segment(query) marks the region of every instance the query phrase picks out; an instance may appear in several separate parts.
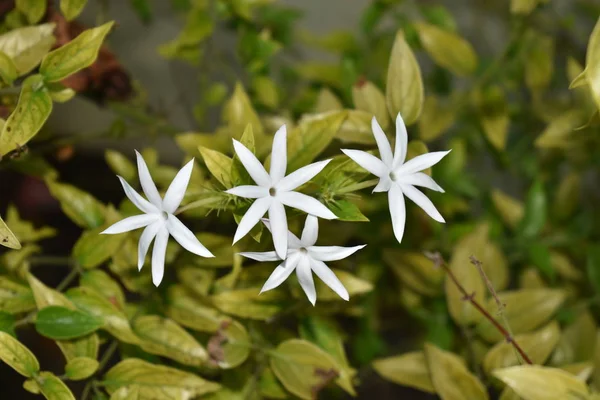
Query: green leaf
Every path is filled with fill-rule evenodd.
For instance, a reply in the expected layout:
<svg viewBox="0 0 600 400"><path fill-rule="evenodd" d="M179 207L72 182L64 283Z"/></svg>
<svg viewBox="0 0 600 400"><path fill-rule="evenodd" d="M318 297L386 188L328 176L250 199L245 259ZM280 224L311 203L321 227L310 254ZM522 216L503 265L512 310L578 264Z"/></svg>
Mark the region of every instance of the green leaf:
<svg viewBox="0 0 600 400"><path fill-rule="evenodd" d="M17 283L4 276L0 276L0 310L12 314L16 314L33 310L36 305L33 295L32 290L26 286Z"/></svg>
<svg viewBox="0 0 600 400"><path fill-rule="evenodd" d="M0 50L0 78L8 85L12 85L13 81L18 77L18 72L14 63L12 59L7 54Z"/></svg>
<svg viewBox="0 0 600 400"><path fill-rule="evenodd" d="M516 228L523 217L524 209L523 204L519 201L497 189L493 189L491 193L491 199L501 218L511 228Z"/></svg>
<svg viewBox="0 0 600 400"><path fill-rule="evenodd" d="M104 205L91 195L71 185L48 180L46 182L51 193L59 202L64 213L75 223L81 227L91 229L100 227L104 222Z"/></svg>
<svg viewBox="0 0 600 400"><path fill-rule="evenodd" d="M488 393L486 388L476 376L470 373L462 359L454 354L440 349L430 344L425 344L425 356L435 391L443 400L460 400L464 399L477 400L485 400L489 399Z"/></svg>
<svg viewBox="0 0 600 400"><path fill-rule="evenodd" d="M393 121L396 119L398 113L400 113L406 125L410 125L418 120L422 110L424 99L424 88L419 65L411 49L407 43L402 32L400 30L396 35L393 47L391 51L387 75L386 94L386 102L388 111Z"/></svg>
<svg viewBox="0 0 600 400"><path fill-rule="evenodd" d="M529 190L525 203L525 208L523 220L520 223L519 231L524 238L532 238L538 235L544 227L547 219L547 199L542 181L536 181Z"/></svg>
<svg viewBox="0 0 600 400"><path fill-rule="evenodd" d="M88 271L84 272L80 280L81 286L91 289L114 304L120 307L119 308L124 309L125 303L125 296L123 290L117 281L112 278L104 271L98 269L96 270Z"/></svg>
<svg viewBox="0 0 600 400"><path fill-rule="evenodd" d="M28 73L36 67L51 48L55 41L54 33L55 23L47 23L36 26L25 27L12 30L0 36L0 50L12 59L19 75L23 75Z"/></svg>
<svg viewBox="0 0 600 400"><path fill-rule="evenodd" d="M271 109L276 109L280 102L279 90L275 81L267 76L256 76L252 81L252 89L256 96L256 101L265 106Z"/></svg>
<svg viewBox="0 0 600 400"><path fill-rule="evenodd" d="M511 388L522 398L526 400L560 400L567 399L572 400L589 398L589 391L584 381L580 380L574 375L556 368L552 368L535 365L520 365L494 371L494 376L502 381Z"/></svg>
<svg viewBox="0 0 600 400"><path fill-rule="evenodd" d="M329 145L336 135L347 115L346 111L334 111L331 112L304 117L292 131L288 133L287 147L288 155L287 174L311 162Z"/></svg>
<svg viewBox="0 0 600 400"><path fill-rule="evenodd" d="M0 311L0 332L4 332L16 337L16 333L14 329L15 328L14 323L15 325L16 320L14 316L4 311Z"/></svg>
<svg viewBox="0 0 600 400"><path fill-rule="evenodd" d="M55 340L66 340L81 337L90 334L103 326L103 320L99 318L83 312L69 309L58 306L50 306L44 308L37 313L35 324L36 330L42 335Z"/></svg>
<svg viewBox="0 0 600 400"><path fill-rule="evenodd" d="M586 264L587 274L591 285L596 292L596 293L600 293L600 245L595 244L589 247L587 251L587 260Z"/></svg>
<svg viewBox="0 0 600 400"><path fill-rule="evenodd" d="M437 96L430 95L425 98L423 105L423 110L418 122L420 139L426 142L434 140L444 133L449 128L453 125L456 119L456 113L453 107L452 103L446 103L441 101Z"/></svg>
<svg viewBox="0 0 600 400"><path fill-rule="evenodd" d="M64 382L53 374L49 372L43 371L36 379L36 381L42 394L43 394L46 399L51 400L76 400L73 394Z"/></svg>
<svg viewBox="0 0 600 400"><path fill-rule="evenodd" d="M123 237L119 235L102 235L101 233L105 228L105 226L83 232L83 233L73 247L73 251L72 255L83 268L88 269L95 268L110 258L123 244Z"/></svg>
<svg viewBox="0 0 600 400"><path fill-rule="evenodd" d="M140 340L134 333L131 328L128 320L125 314L117 308L114 304L97 294L96 292L84 287L70 289L67 293L68 298L80 309L90 314L103 320L104 323L103 328L116 338L126 343L133 344L139 344Z"/></svg>
<svg viewBox="0 0 600 400"><path fill-rule="evenodd" d="M367 81L365 82L360 82L353 86L352 91L352 97L356 109L367 112L376 118L382 129L386 129L389 125L390 120L387 108L385 95L383 93L378 87L371 82Z"/></svg>
<svg viewBox="0 0 600 400"><path fill-rule="evenodd" d="M232 137L237 139L241 137L247 125L251 123L254 134L257 139L262 139L264 135L263 127L259 117L252 104L246 92L240 83L236 83L233 95L226 103L223 109L223 118L228 125L229 133Z"/></svg>
<svg viewBox="0 0 600 400"><path fill-rule="evenodd" d="M410 387L430 393L435 393L435 389L431 380L424 353L421 351L417 351L397 356L376 360L373 363L373 367L377 373L386 379L397 384Z"/></svg>
<svg viewBox="0 0 600 400"><path fill-rule="evenodd" d="M188 328L202 332L216 332L226 319L226 317L214 309L209 307L190 295L185 289L177 285L169 287L169 297L167 313L169 317Z"/></svg>
<svg viewBox="0 0 600 400"><path fill-rule="evenodd" d="M525 83L532 92L538 91L547 87L551 81L554 70L554 42L551 37L532 31L528 38L528 50L525 54Z"/></svg>
<svg viewBox="0 0 600 400"><path fill-rule="evenodd" d="M0 216L0 245L13 249L21 249L21 245L19 241L13 232L9 228L2 218Z"/></svg>
<svg viewBox="0 0 600 400"><path fill-rule="evenodd" d="M71 309L75 309L72 303L61 293L48 287L41 282L29 273L27 279L33 294L38 309L42 309L49 306L60 306Z"/></svg>
<svg viewBox="0 0 600 400"><path fill-rule="evenodd" d="M554 149L552 148L564 149L568 147L572 141L575 130L587 122L586 114L583 110L577 109L571 109L560 114L553 118L540 135L535 139L535 146L541 149Z"/></svg>
<svg viewBox="0 0 600 400"><path fill-rule="evenodd" d="M356 204L348 200L341 199L327 202L327 207L337 216L340 221L361 222L370 221L366 216L364 216Z"/></svg>
<svg viewBox="0 0 600 400"><path fill-rule="evenodd" d="M0 360L2 360L17 372L22 375L30 378L34 376L39 372L40 366L38 361L34 354L26 347L15 338L6 332L0 332Z"/></svg>
<svg viewBox="0 0 600 400"><path fill-rule="evenodd" d="M83 10L88 0L60 0L60 9L62 13L68 21L75 19Z"/></svg>
<svg viewBox="0 0 600 400"><path fill-rule="evenodd" d="M510 5L510 9L511 13L516 14L526 15L530 13L540 4L548 2L548 0L511 0Z"/></svg>
<svg viewBox="0 0 600 400"><path fill-rule="evenodd" d="M246 169L241 162L237 154L235 154L232 161L231 170L231 178L232 186L239 186L245 184L255 184ZM255 146L255 142L252 125L248 124L245 129L239 141L249 150L254 153L256 152Z"/></svg>
<svg viewBox="0 0 600 400"><path fill-rule="evenodd" d="M213 341L218 344L218 348L216 352L213 346L211 353L211 357L217 364L220 368L227 369L235 368L242 364L249 356L252 344L246 328L240 323L236 321L229 320L222 323L218 332L209 342Z"/></svg>
<svg viewBox="0 0 600 400"><path fill-rule="evenodd" d="M87 30L65 45L51 52L45 56L40 67L40 73L46 82L54 82L62 80L72 74L91 65L96 59L99 51L104 39L111 29L114 23L112 21L95 28Z"/></svg>
<svg viewBox="0 0 600 400"><path fill-rule="evenodd" d="M130 3L140 19L141 19L143 23L147 23L151 22L152 18L152 12L151 7L148 0L130 0Z"/></svg>
<svg viewBox="0 0 600 400"><path fill-rule="evenodd" d="M201 365L207 360L208 356L204 348L196 340L196 339L175 322L169 319L165 319L158 316L149 315L134 319L133 326L134 331L141 340L140 347L145 351L172 359L186 365L197 366Z"/></svg>
<svg viewBox="0 0 600 400"><path fill-rule="evenodd" d="M6 223L11 226L13 233L24 242L36 242L43 239L52 237L56 235L56 230L53 228L45 226L36 228L33 223L21 219L17 210L13 205L9 205L6 216Z"/></svg>
<svg viewBox="0 0 600 400"><path fill-rule="evenodd" d="M124 387L138 390L139 399L158 399L162 398L175 399L186 399L196 398L208 393L214 392L220 389L220 385L206 380L194 374L166 366L156 365L134 358L130 358L120 362L106 373L103 383L107 391L111 394Z"/></svg>
<svg viewBox="0 0 600 400"><path fill-rule="evenodd" d="M125 156L121 153L113 150L107 149L105 152L105 159L112 171L121 176L127 181L130 182L136 178L137 174L136 168L134 164Z"/></svg>
<svg viewBox="0 0 600 400"><path fill-rule="evenodd" d="M437 64L460 76L469 75L473 74L477 68L478 60L477 56L470 43L457 34L427 23L421 22L417 22L414 26L418 33L421 43L425 49Z"/></svg>
<svg viewBox="0 0 600 400"><path fill-rule="evenodd" d="M330 355L311 343L303 340L295 339L291 339L280 344L276 349L269 352L271 369L287 390L302 399L310 400L315 398L320 389L332 382L337 378L339 372L336 368L336 362Z"/></svg>
<svg viewBox="0 0 600 400"><path fill-rule="evenodd" d="M13 150L25 145L31 138L35 136L42 127L52 111L52 101L40 75L31 75L23 83L18 102L15 109L11 114L2 128L0 135L0 155L4 155Z"/></svg>
<svg viewBox="0 0 600 400"><path fill-rule="evenodd" d="M226 188L232 188L232 177L231 175L233 160L229 157L217 151L200 146L198 148L208 169L215 178Z"/></svg>
<svg viewBox="0 0 600 400"><path fill-rule="evenodd" d="M64 103L72 99L77 93L74 89L65 86L58 82L53 83L48 83L46 86L49 92L51 98L54 102L59 103Z"/></svg>
<svg viewBox="0 0 600 400"><path fill-rule="evenodd" d="M99 365L98 361L94 359L86 357L77 357L70 360L65 367L65 374L68 379L76 381L85 379L89 377L94 374L97 370Z"/></svg>
<svg viewBox="0 0 600 400"><path fill-rule="evenodd" d="M211 296L212 305L223 312L229 314L245 318L260 320L267 320L277 314L281 309L281 297L275 292L263 293L259 296L260 288L247 288L227 291Z"/></svg>
<svg viewBox="0 0 600 400"><path fill-rule="evenodd" d="M389 249L383 250L383 259L392 269L395 274L402 283L412 290L420 294L432 297L436 296L443 292L443 283L445 275L444 271L440 268L433 268L430 260L422 254L418 252L411 252Z"/></svg>
<svg viewBox="0 0 600 400"><path fill-rule="evenodd" d="M47 4L47 0L16 0L15 5L17 9L25 15L29 23L33 25L39 22L42 18L46 12Z"/></svg>
<svg viewBox="0 0 600 400"><path fill-rule="evenodd" d="M592 93L592 95L597 107L600 109L600 18L599 18L590 36L588 43L586 57L585 77L588 83Z"/></svg>
<svg viewBox="0 0 600 400"><path fill-rule="evenodd" d="M534 243L529 246L528 250L530 261L533 265L537 267L546 277L552 281L556 276L556 271L552 265L550 253L548 247L542 244Z"/></svg>

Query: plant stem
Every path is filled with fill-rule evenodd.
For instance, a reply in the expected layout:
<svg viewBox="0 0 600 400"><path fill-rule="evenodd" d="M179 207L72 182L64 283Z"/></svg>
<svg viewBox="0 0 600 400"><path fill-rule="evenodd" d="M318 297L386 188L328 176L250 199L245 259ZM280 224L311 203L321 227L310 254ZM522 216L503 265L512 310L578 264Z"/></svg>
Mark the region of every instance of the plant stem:
<svg viewBox="0 0 600 400"><path fill-rule="evenodd" d="M434 262L436 266L443 268L446 273L454 284L463 295L463 300L468 301L504 336L505 340L513 346L526 363L532 365L533 363L531 360L519 345L514 339L510 332L506 329L474 298L474 293L469 294L458 280L445 261L439 253L428 253L425 255Z"/></svg>
<svg viewBox="0 0 600 400"><path fill-rule="evenodd" d="M57 291L61 292L69 286L77 277L81 272L78 266L76 264L69 273L59 284L56 288Z"/></svg>
<svg viewBox="0 0 600 400"><path fill-rule="evenodd" d="M29 258L32 265L37 265L60 266L70 266L74 265L75 261L71 257L59 256L34 256Z"/></svg>
<svg viewBox="0 0 600 400"><path fill-rule="evenodd" d="M117 340L113 340L112 342L104 353L100 361L97 369L94 375L97 374L104 369L112 357L115 352L118 348L119 343ZM82 393L81 400L87 400L87 399L93 386L97 385L97 381L91 380L87 382Z"/></svg>

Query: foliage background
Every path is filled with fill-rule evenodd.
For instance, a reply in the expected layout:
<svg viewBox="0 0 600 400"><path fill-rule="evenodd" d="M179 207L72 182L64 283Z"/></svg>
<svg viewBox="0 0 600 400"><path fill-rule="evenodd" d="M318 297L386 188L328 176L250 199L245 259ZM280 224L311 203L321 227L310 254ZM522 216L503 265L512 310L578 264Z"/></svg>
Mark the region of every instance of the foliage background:
<svg viewBox="0 0 600 400"><path fill-rule="evenodd" d="M132 159L132 148L160 148L160 164L153 173L166 183L183 160L181 150L197 159L207 183L220 187L204 167L198 144L231 154L228 134L239 138L250 118L244 112L227 116L244 86L268 139L280 122L297 123L303 114L361 107L356 98L370 99L362 105L383 120L396 113L362 91L369 80L386 94L386 72L397 30L401 30L417 58L424 82L426 102L418 121L408 128L413 154L452 147L453 153L432 172L448 193L431 197L448 222L442 226L427 220L419 209L410 206L406 237L400 246L393 239L384 199L370 195L370 189L334 198L359 204L345 215L347 220L369 218L372 222L322 222L332 245L340 229L347 229L347 243L368 243L367 252L338 267L356 276L358 286L349 305L325 300L313 308L301 297L280 289L266 303L277 308L275 322L257 321L227 304L219 310L241 322L253 340L242 365L229 369L187 359L176 351L122 343L91 380L66 379L64 358L55 343L38 333L30 313L7 308L8 299L20 298L5 284L0 291L3 329L14 331L39 359L43 370L64 378L78 399L88 382L102 382L108 369L125 357L135 357L185 370L224 385L214 398L292 397L294 382L310 382L295 391L309 397L316 384L323 399L347 396L324 371L315 377L314 366L281 380L286 388L264 377L270 350L289 338L304 338L336 358L335 371L352 376L358 396L433 398L433 391L444 399L518 398L494 377L493 370L522 363L444 277L421 252L440 251L460 281L500 321L495 304L469 256L476 255L506 306L505 320L534 362L554 369L520 371L516 386L540 389L537 393L519 392L524 399L545 399L574 390L589 398L598 387L596 348L600 257L598 245L598 91L584 86L570 91L569 84L587 64L589 71L599 70L600 55L590 58L588 43L600 11L596 1L332 1L321 2L297 1L89 1L78 20L89 28L114 19L118 24L107 40L116 59L100 63L100 75L86 75L73 83L79 94L65 104L56 104L48 123L28 146L30 152L0 161L0 213L16 233L24 232L20 221L7 217L9 204L15 205L23 219L56 229L57 234L42 241L24 239L21 251L1 250L1 277L29 288L28 269L50 288L58 287L80 259L73 249L83 230L62 212L59 204L33 168L42 159L53 166L61 180L127 212L113 174L128 167L110 148ZM93 266L127 287L127 318L138 335L152 331L134 327L141 314L173 317L168 289L173 283L189 281L189 257L170 264L170 280L155 291L148 291L148 264L141 275L115 272L110 259ZM339 147L372 146L367 119L354 113L353 124L336 133L337 138L318 158L339 154ZM188 216L196 232L214 232L230 237L235 227L230 210L205 214L214 204ZM0 381L9 398L27 398L20 375L2 363ZM24 13L11 12L14 2L2 2L4 32L28 24ZM416 21L424 21L445 31L426 52ZM231 263L218 270L215 277L230 276L238 290L249 286L252 294L261 283L231 274ZM187 329L210 352L219 329ZM7 84L2 90L4 120L14 111L17 90ZM100 360L121 333L101 328ZM455 32L473 46L477 57L448 39L449 32ZM213 295L231 290L226 280L210 287ZM85 285L85 277L73 276L67 287ZM223 140L185 134L216 132ZM402 111L417 99L411 96L395 107ZM103 387L88 392L91 398L102 398ZM186 15L190 24L177 41L171 42L185 26ZM561 368L571 375L546 375ZM445 351L462 357L467 369ZM206 266L193 265L193 271L206 271ZM202 31L215 19L214 30ZM260 246L249 239L244 246ZM100 294L112 293L101 285ZM207 293L195 294L204 302ZM271 27L271 38L262 28ZM275 86L263 77L275 78Z"/></svg>

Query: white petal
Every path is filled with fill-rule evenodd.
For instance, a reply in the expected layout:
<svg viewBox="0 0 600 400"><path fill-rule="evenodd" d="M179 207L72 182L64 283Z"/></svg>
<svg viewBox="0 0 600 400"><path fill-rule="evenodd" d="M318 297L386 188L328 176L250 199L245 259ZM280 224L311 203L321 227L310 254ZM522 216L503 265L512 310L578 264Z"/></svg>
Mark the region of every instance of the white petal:
<svg viewBox="0 0 600 400"><path fill-rule="evenodd" d="M140 228L148 225L154 222L160 218L159 214L154 213L152 214L144 214L128 217L112 225L102 232L100 234L117 234L126 232Z"/></svg>
<svg viewBox="0 0 600 400"><path fill-rule="evenodd" d="M140 237L138 245L138 270L142 270L141 269L145 261L146 255L150 246L151 242L153 241L161 227L165 224L161 217L160 219L145 228Z"/></svg>
<svg viewBox="0 0 600 400"><path fill-rule="evenodd" d="M233 139L233 143L234 149L240 161L244 166L248 173L250 175L257 185L265 187L271 187L271 179L262 165L253 153L237 140Z"/></svg>
<svg viewBox="0 0 600 400"><path fill-rule="evenodd" d="M272 146L270 169L270 174L272 185L276 185L285 175L287 164L287 150L286 127L284 124L275 134Z"/></svg>
<svg viewBox="0 0 600 400"><path fill-rule="evenodd" d="M283 263L276 267L263 286L260 293L273 289L277 287L286 280L296 267L298 263L299 259L299 255L294 255L283 262Z"/></svg>
<svg viewBox="0 0 600 400"><path fill-rule="evenodd" d="M309 255L313 258L320 261L335 261L343 259L351 255L357 251L365 247L367 245L361 245L352 247L330 246L313 246L308 248Z"/></svg>
<svg viewBox="0 0 600 400"><path fill-rule="evenodd" d="M263 262L274 261L281 260L277 255L275 251L272 251L268 252L244 252L238 253L242 256L256 261Z"/></svg>
<svg viewBox="0 0 600 400"><path fill-rule="evenodd" d="M398 113L396 120L396 138L394 156L393 167L396 168L403 164L406 158L408 137L406 127L400 113Z"/></svg>
<svg viewBox="0 0 600 400"><path fill-rule="evenodd" d="M254 201L241 220L236 231L234 236L233 243L234 244L246 235L258 222L268 210L272 201L272 197L263 197L265 198L260 198Z"/></svg>
<svg viewBox="0 0 600 400"><path fill-rule="evenodd" d="M400 184L407 184L415 186L419 186L443 193L444 191L430 176L422 172L418 172L413 174L407 175L403 175L399 177L397 182Z"/></svg>
<svg viewBox="0 0 600 400"><path fill-rule="evenodd" d="M169 232L180 245L187 250L197 255L204 257L215 257L204 245L202 245L190 229L189 229L175 216L169 213L167 221L167 228Z"/></svg>
<svg viewBox="0 0 600 400"><path fill-rule="evenodd" d="M379 182L374 188L372 192L374 193L379 192L384 192L389 191L392 183L391 179L387 176L384 176L380 178Z"/></svg>
<svg viewBox="0 0 600 400"><path fill-rule="evenodd" d="M312 246L315 244L318 237L318 221L317 217L313 216L314 215L308 214L306 219L301 238L301 241L304 246Z"/></svg>
<svg viewBox="0 0 600 400"><path fill-rule="evenodd" d="M382 162L387 165L391 167L393 160L393 156L390 144L388 139L386 135L378 123L375 117L373 117L371 123L373 135L374 135L380 155Z"/></svg>
<svg viewBox="0 0 600 400"><path fill-rule="evenodd" d="M406 212L404 196L402 191L397 184L392 184L392 185L388 193L388 198L389 206L392 222L393 231L398 242L401 243L405 227L406 217Z"/></svg>
<svg viewBox="0 0 600 400"><path fill-rule="evenodd" d="M402 184L401 187L403 193L410 199L427 213L430 217L439 222L444 223L446 222L439 212L435 207L431 201L420 191L413 186Z"/></svg>
<svg viewBox="0 0 600 400"><path fill-rule="evenodd" d="M179 206L184 196L193 171L194 159L192 159L178 172L168 188L163 200L163 210L169 213L173 213Z"/></svg>
<svg viewBox="0 0 600 400"><path fill-rule="evenodd" d="M314 306L316 302L316 291L312 275L312 271L310 265L310 259L306 256L300 256L300 259L296 268L296 272L298 280L302 288L307 296L309 300Z"/></svg>
<svg viewBox="0 0 600 400"><path fill-rule="evenodd" d="M137 162L138 172L140 183L143 191L148 200L155 206L162 209L162 199L153 181L146 163L141 154L136 150L135 150Z"/></svg>
<svg viewBox="0 0 600 400"><path fill-rule="evenodd" d="M290 207L295 208L323 219L337 219L337 216L324 205L317 200L307 195L297 192L285 192L278 195L278 199L285 205Z"/></svg>
<svg viewBox="0 0 600 400"><path fill-rule="evenodd" d="M331 160L326 160L314 163L313 163L298 169L282 179L279 182L276 187L278 191L289 191L295 189L300 186L307 182L323 170L325 167Z"/></svg>
<svg viewBox="0 0 600 400"><path fill-rule="evenodd" d="M364 169L373 174L379 177L382 177L388 174L388 169L384 163L379 159L372 155L366 152L358 150L342 149L342 152L352 159Z"/></svg>
<svg viewBox="0 0 600 400"><path fill-rule="evenodd" d="M288 230L288 235L287 233L288 241L288 251L291 249L297 249L303 246L299 238L294 234ZM263 219L262 221L270 232L272 233L271 227L270 223L268 219Z"/></svg>
<svg viewBox="0 0 600 400"><path fill-rule="evenodd" d="M154 285L158 287L162 280L164 275L164 269L166 250L169 234L168 230L163 226L157 233L153 248L152 257L152 278Z"/></svg>
<svg viewBox="0 0 600 400"><path fill-rule="evenodd" d="M259 198L268 196L269 192L268 188L259 186L245 185L241 185L243 186L238 186L230 189L226 191L226 193L241 197L248 198Z"/></svg>
<svg viewBox="0 0 600 400"><path fill-rule="evenodd" d="M126 195L138 209L148 214L153 213L157 213L161 210L155 206L138 194L121 176L117 176L119 179Z"/></svg>
<svg viewBox="0 0 600 400"><path fill-rule="evenodd" d="M282 203L276 200L273 200L269 208L269 219L271 226L272 236L276 253L282 259L286 259L288 245L287 234L288 230L287 219L284 207Z"/></svg>
<svg viewBox="0 0 600 400"><path fill-rule="evenodd" d="M310 264L313 272L328 286L343 299L347 301L349 300L349 296L348 292L344 286L334 273L326 264L321 261L317 260L311 260Z"/></svg>
<svg viewBox="0 0 600 400"><path fill-rule="evenodd" d="M436 164L445 156L451 151L446 151L434 152L428 153L417 156L408 161L395 170L396 176L405 175L414 173L428 168Z"/></svg>

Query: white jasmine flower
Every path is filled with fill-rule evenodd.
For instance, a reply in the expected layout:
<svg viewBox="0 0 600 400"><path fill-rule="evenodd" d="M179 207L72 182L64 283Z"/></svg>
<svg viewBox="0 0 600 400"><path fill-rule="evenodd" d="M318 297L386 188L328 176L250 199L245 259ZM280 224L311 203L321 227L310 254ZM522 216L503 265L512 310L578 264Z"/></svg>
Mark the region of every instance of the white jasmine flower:
<svg viewBox="0 0 600 400"><path fill-rule="evenodd" d="M349 300L349 295L346 289L330 268L324 262L344 259L367 245L362 245L351 247L329 246L315 246L318 236L318 221L316 217L308 214L300 240L292 232L287 231L287 238L289 246L286 256L281 264L277 266L262 288L260 293L276 288L288 278L295 269L300 284L311 303L315 306L316 300L316 291L312 275L312 271L328 286L344 300ZM239 255L261 262L270 261L281 261L275 251L269 252L244 252ZM268 229L272 229L272 224L265 220L264 222Z"/></svg>
<svg viewBox="0 0 600 400"><path fill-rule="evenodd" d="M227 193L246 198L256 199L241 220L234 236L234 244L246 235L259 221L267 212L271 223L273 242L277 253L281 259L285 259L288 246L287 225L286 213L284 206L292 207L324 219L337 219L336 215L316 199L293 190L306 183L321 171L330 160L320 161L300 168L287 176L285 176L287 164L287 149L286 128L284 124L275 134L272 146L270 175L251 151L241 143L234 139L233 143L235 151L241 162L257 186L245 185L232 188L226 191Z"/></svg>
<svg viewBox="0 0 600 400"><path fill-rule="evenodd" d="M214 257L214 255L202 245L191 231L173 214L179 206L183 198L189 182L193 168L193 159L184 166L177 174L170 185L162 200L152 179L147 166L141 155L136 151L138 170L141 186L148 200L139 195L122 177L118 176L126 195L137 208L144 213L126 218L114 224L101 233L104 234L117 234L145 227L140 239L138 247L138 269L142 268L151 242L156 238L152 254L152 277L154 285L158 286L162 280L164 273L165 254L169 235L173 236L180 245L192 253L205 257Z"/></svg>
<svg viewBox="0 0 600 400"><path fill-rule="evenodd" d="M426 212L430 217L439 222L444 223L444 219L429 199L419 190L414 186L419 186L441 192L445 192L433 179L421 171L438 163L449 151L433 152L420 155L406 162L407 146L408 137L404 121L399 113L396 119L396 136L395 151L392 155L391 146L385 134L375 118L372 119L372 130L380 153L381 159L363 151L342 149L342 151L363 168L380 178L378 185L374 188L373 192L388 192L388 198L393 230L398 242L402 241L405 226L406 214L404 196L409 198Z"/></svg>

